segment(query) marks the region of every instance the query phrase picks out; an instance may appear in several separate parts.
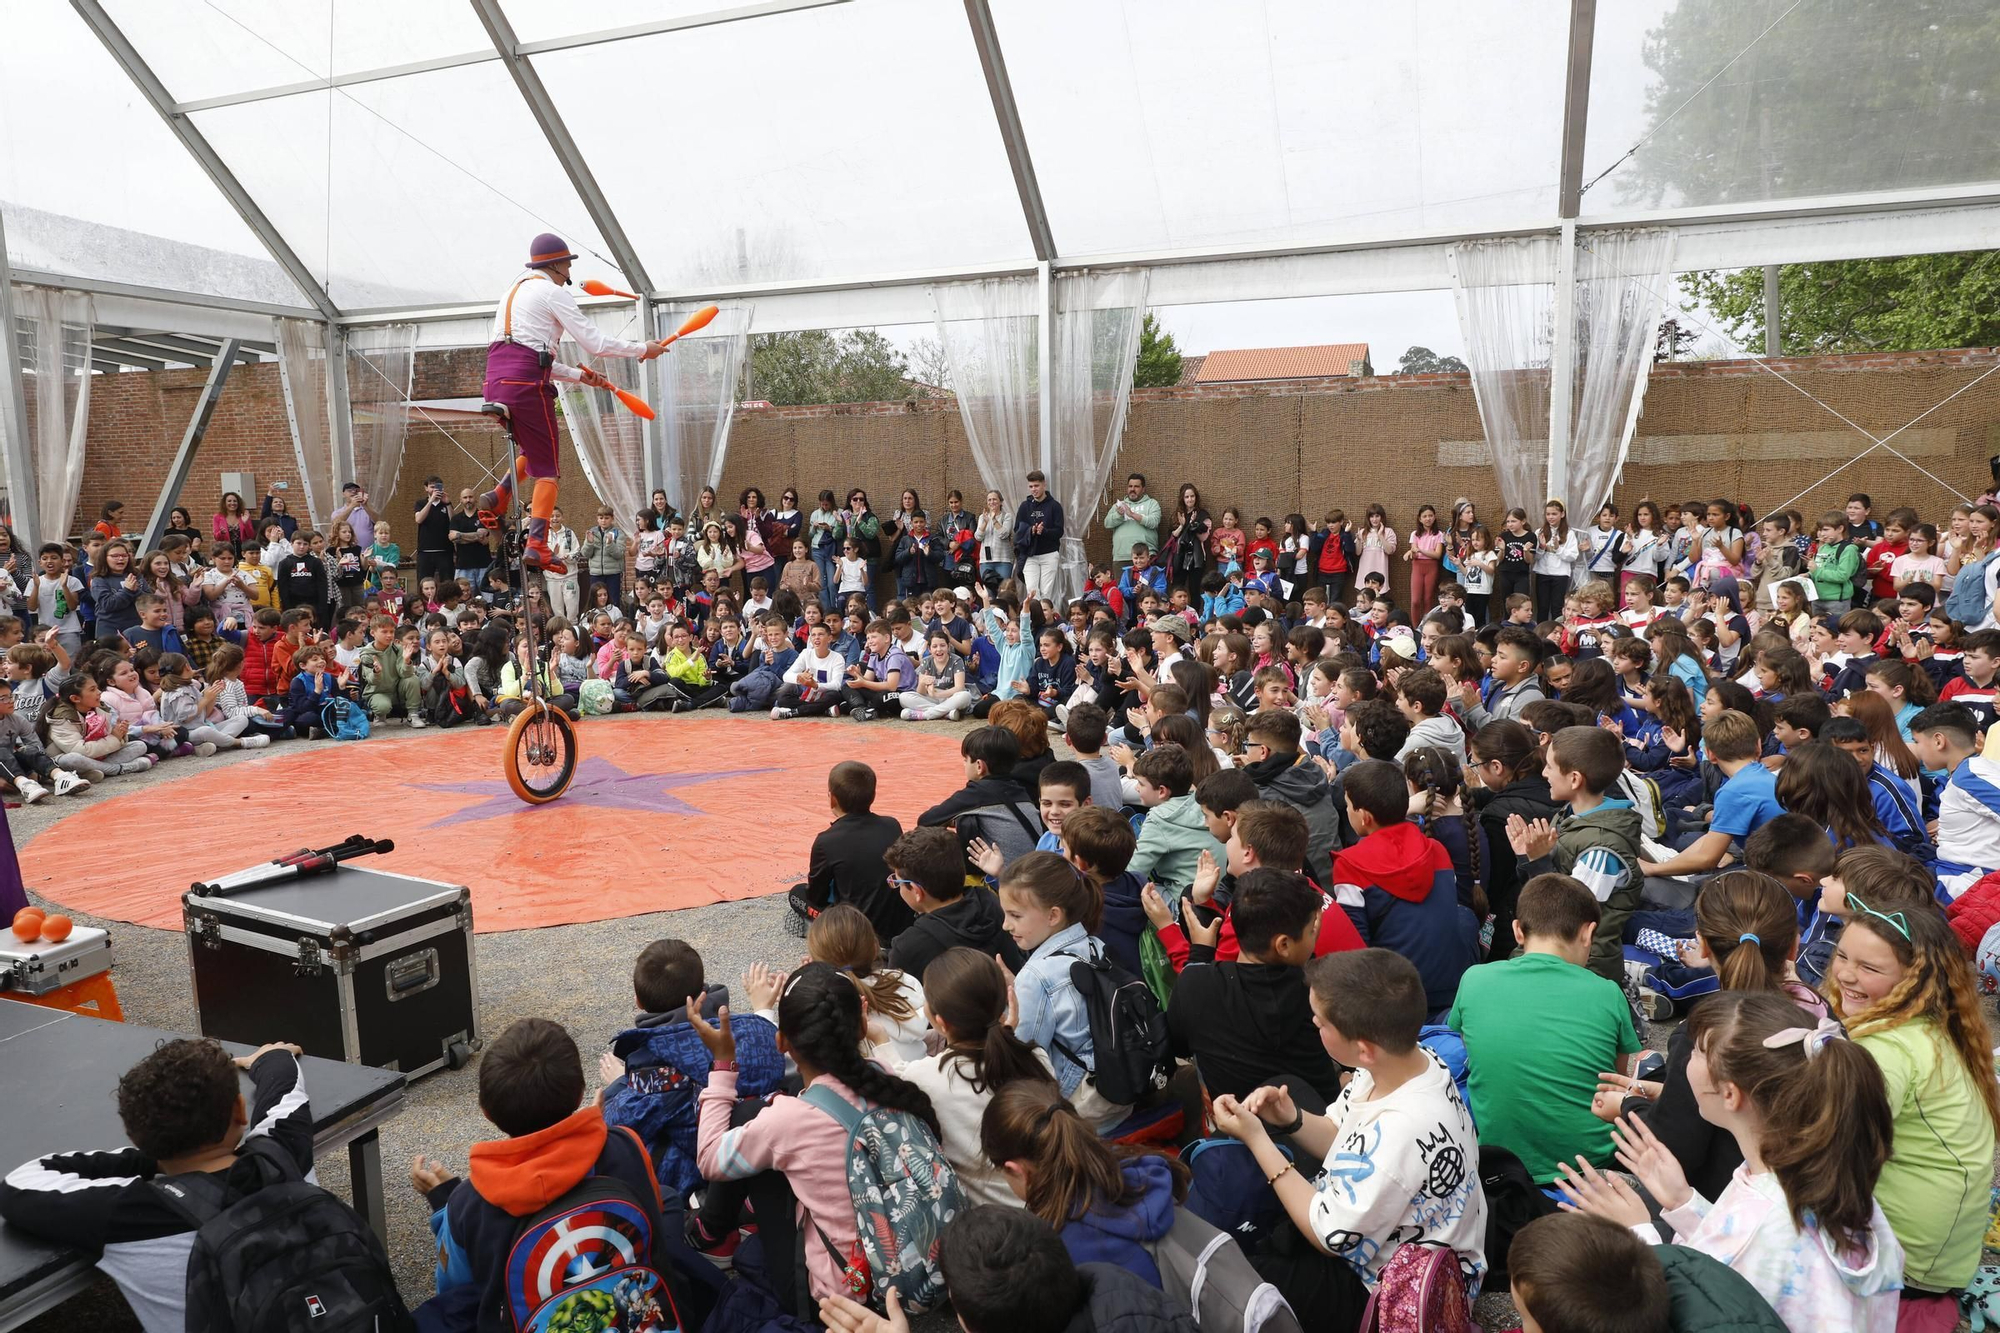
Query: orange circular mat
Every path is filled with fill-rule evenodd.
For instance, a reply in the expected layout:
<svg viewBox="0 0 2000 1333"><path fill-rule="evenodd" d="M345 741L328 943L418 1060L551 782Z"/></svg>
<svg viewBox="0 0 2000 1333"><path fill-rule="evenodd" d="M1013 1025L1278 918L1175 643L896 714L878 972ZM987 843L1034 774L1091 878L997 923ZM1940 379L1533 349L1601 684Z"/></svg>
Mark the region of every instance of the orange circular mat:
<svg viewBox="0 0 2000 1333"><path fill-rule="evenodd" d="M326 846L355 833L394 840L396 850L355 863L471 888L476 929L483 933L610 919L772 894L804 879L813 838L831 822L825 774L838 758L865 758L878 772L877 809L906 825L964 783L956 737L902 727L712 715L590 720L578 728L583 757L572 788L556 802L530 807L513 796L500 767L505 731L497 727L401 736L289 754L281 743L264 759L208 769L102 801L63 819L20 849L23 881L43 898L96 916L165 929L181 928L180 896L189 887L305 846Z"/></svg>

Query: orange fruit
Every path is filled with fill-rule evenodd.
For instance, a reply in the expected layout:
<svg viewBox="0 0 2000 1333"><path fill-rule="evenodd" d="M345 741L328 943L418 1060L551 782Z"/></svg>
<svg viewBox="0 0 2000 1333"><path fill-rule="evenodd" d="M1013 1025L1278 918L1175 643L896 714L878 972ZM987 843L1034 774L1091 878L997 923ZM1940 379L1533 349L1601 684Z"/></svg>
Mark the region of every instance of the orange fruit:
<svg viewBox="0 0 2000 1333"><path fill-rule="evenodd" d="M33 906L21 908L13 920L18 922L31 917L40 920L45 919L47 915L44 909Z"/></svg>
<svg viewBox="0 0 2000 1333"><path fill-rule="evenodd" d="M61 942L71 934L73 927L72 919L68 915L56 914L46 917L41 924L41 937L51 942Z"/></svg>
<svg viewBox="0 0 2000 1333"><path fill-rule="evenodd" d="M43 924L41 919L24 915L16 919L12 926L13 933L21 942L32 942L40 936Z"/></svg>

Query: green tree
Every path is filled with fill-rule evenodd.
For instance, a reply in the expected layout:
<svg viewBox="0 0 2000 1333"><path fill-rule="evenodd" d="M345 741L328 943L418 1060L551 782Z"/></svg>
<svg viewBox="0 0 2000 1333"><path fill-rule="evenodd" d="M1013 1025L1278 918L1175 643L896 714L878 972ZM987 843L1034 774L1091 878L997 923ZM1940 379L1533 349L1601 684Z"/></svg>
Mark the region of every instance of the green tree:
<svg viewBox="0 0 2000 1333"><path fill-rule="evenodd" d="M778 405L789 405L898 400L910 397L909 367L903 355L875 329L854 329L837 334L823 329L755 336L752 340L748 371L749 393Z"/></svg>
<svg viewBox="0 0 2000 1333"><path fill-rule="evenodd" d="M1465 372L1468 366L1460 359L1453 356L1441 356L1428 348L1420 345L1408 348L1399 359L1398 374Z"/></svg>
<svg viewBox="0 0 2000 1333"><path fill-rule="evenodd" d="M2000 250L1787 265L1780 269L1781 345L1786 353L1834 353L1990 346L2000 343ZM1765 346L1763 270L1689 273L1680 278L1685 295L1709 308L1739 345L1755 353Z"/></svg>
<svg viewBox="0 0 2000 1333"><path fill-rule="evenodd" d="M1141 329L1133 384L1135 388L1150 387L1168 387L1180 383L1183 359L1171 334L1162 331L1154 314L1149 311L1144 316Z"/></svg>

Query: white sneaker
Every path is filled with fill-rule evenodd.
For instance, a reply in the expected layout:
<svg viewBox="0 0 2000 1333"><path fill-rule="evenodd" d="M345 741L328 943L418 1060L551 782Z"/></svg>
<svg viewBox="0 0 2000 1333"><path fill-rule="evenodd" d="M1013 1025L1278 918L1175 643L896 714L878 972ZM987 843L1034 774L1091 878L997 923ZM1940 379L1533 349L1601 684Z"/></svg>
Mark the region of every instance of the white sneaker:
<svg viewBox="0 0 2000 1333"><path fill-rule="evenodd" d="M194 757L208 757L213 755L218 747L212 742L201 742L194 747Z"/></svg>
<svg viewBox="0 0 2000 1333"><path fill-rule="evenodd" d="M962 710L955 707L947 711L946 717L950 721L955 722L961 719Z"/></svg>
<svg viewBox="0 0 2000 1333"><path fill-rule="evenodd" d="M425 719L420 716L413 715L408 717L407 722L408 726L412 729L420 729L425 728L428 724Z"/></svg>
<svg viewBox="0 0 2000 1333"><path fill-rule="evenodd" d="M1067 704L1058 706L1055 710L1055 719L1059 725L1066 727L1068 711Z"/></svg>
<svg viewBox="0 0 2000 1333"><path fill-rule="evenodd" d="M783 720L790 719L796 716L796 710L782 707L774 707L771 711L770 716L772 720Z"/></svg>
<svg viewBox="0 0 2000 1333"><path fill-rule="evenodd" d="M268 734L260 733L251 733L240 738L242 747L247 748L260 748L268 746L272 739Z"/></svg>
<svg viewBox="0 0 2000 1333"><path fill-rule="evenodd" d="M50 794L49 790L33 779L25 776L17 777L14 783L23 805L31 805L45 798Z"/></svg>
<svg viewBox="0 0 2000 1333"><path fill-rule="evenodd" d="M52 775L54 795L61 796L76 793L86 790L90 787L89 781L69 770L57 768Z"/></svg>

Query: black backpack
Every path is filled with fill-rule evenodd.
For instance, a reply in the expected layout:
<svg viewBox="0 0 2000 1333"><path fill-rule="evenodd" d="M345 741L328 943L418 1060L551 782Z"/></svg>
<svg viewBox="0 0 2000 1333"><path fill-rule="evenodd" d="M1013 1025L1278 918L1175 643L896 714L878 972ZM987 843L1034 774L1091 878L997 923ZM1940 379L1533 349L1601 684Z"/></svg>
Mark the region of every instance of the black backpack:
<svg viewBox="0 0 2000 1333"><path fill-rule="evenodd" d="M1173 1067L1167 1025L1159 1003L1145 982L1124 970L1101 951L1087 959L1062 950L1073 959L1070 979L1085 1003L1095 1062L1089 1079L1106 1099L1115 1105L1135 1105L1166 1086ZM1075 1064L1090 1066L1059 1040L1052 1045Z"/></svg>
<svg viewBox="0 0 2000 1333"><path fill-rule="evenodd" d="M270 1182L230 1203L223 1181L204 1173L157 1177L151 1182L165 1202L195 1226L195 1239L189 1256L186 1326L190 1333L408 1333L415 1325L397 1290L382 1242L349 1205L328 1191L301 1178L289 1155L267 1139L256 1139L243 1151Z"/></svg>

